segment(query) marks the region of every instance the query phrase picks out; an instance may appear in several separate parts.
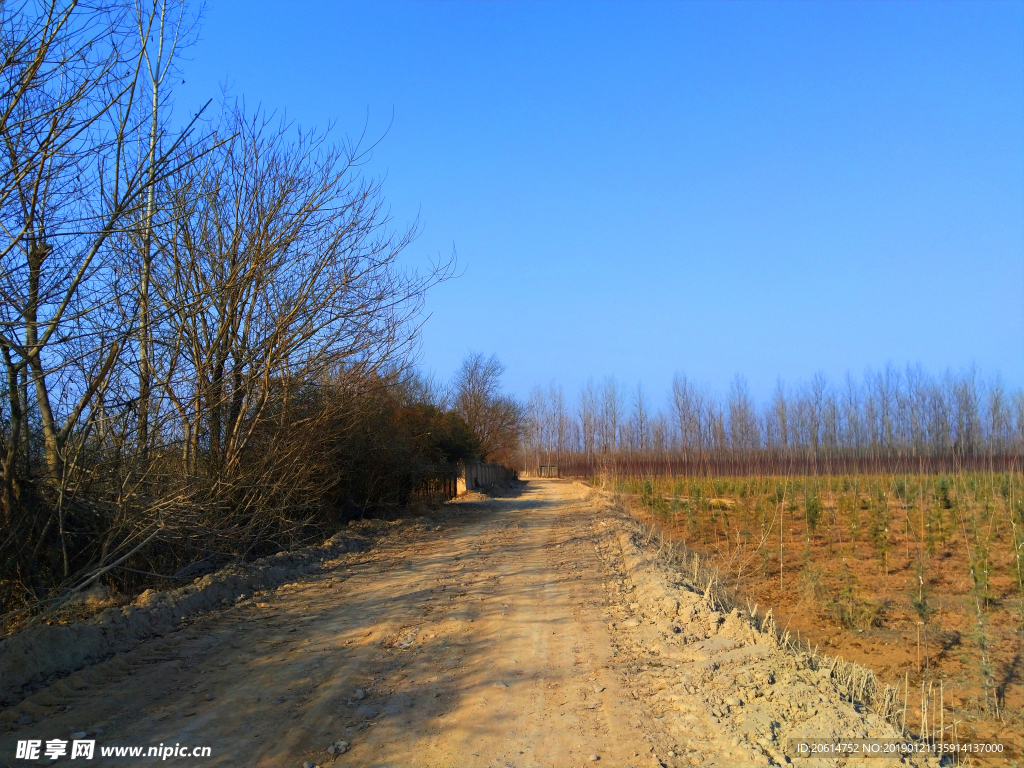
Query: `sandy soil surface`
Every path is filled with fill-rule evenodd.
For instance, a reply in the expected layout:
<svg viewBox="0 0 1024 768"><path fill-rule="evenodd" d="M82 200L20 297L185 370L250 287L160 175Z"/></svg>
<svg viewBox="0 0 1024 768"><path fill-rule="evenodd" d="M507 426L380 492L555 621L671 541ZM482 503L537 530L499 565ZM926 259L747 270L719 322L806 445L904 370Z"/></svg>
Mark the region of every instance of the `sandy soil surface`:
<svg viewBox="0 0 1024 768"><path fill-rule="evenodd" d="M849 700L824 673L811 671L751 626L741 613L723 616L654 565L623 516L580 486L558 481L533 481L509 498L474 497L448 505L430 518L386 524L371 550L345 553L299 580L199 617L186 625L49 684L3 712L0 765L31 765L14 757L17 740L89 738L98 744L93 766L153 763L157 759L101 758L100 746L210 746L211 758L171 759L169 763L210 766L501 765L765 765L790 762L780 750L789 735L893 737L893 729ZM860 759L856 765L901 764Z"/></svg>

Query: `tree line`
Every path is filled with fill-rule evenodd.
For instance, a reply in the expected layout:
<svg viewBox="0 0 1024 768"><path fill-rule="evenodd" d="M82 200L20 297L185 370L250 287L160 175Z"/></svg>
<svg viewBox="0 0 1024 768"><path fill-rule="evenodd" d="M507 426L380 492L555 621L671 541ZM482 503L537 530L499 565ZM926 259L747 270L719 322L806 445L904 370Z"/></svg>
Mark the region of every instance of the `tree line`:
<svg viewBox="0 0 1024 768"><path fill-rule="evenodd" d="M849 374L837 384L818 374L809 382L787 387L780 381L768 402L756 403L743 376L736 376L725 396L717 395L680 373L674 377L664 409L655 409L642 384L629 391L612 378L585 383L574 405L568 402L561 386L535 387L529 399L524 444L518 460L525 469L551 463L593 468L613 458L620 461L675 462L675 466L697 468L710 461L739 468L749 461L801 462L801 466L834 460L916 460L923 466L945 466L940 460L970 461L987 457L1019 457L1024 446L1024 392L1007 388L999 377L983 381L974 369L935 377L918 366L887 366L879 371L869 371L859 380Z"/></svg>
<svg viewBox="0 0 1024 768"><path fill-rule="evenodd" d="M452 474L458 460L507 458L516 446L522 407L500 393L501 364L480 354L470 356L451 385L441 386L416 374L413 364L426 291L454 275L454 258L411 272L397 260L417 235L415 227L394 228L386 213L381 183L361 172L370 147L323 131L301 129L239 99L193 106L175 128L171 105L184 51L195 42L199 19L182 0L30 0L0 4L0 351L5 375L0 407L0 612L11 626L29 610L51 607L99 581L125 593L155 581L173 583L190 564L251 557L303 543L354 517L405 502L429 479Z"/></svg>

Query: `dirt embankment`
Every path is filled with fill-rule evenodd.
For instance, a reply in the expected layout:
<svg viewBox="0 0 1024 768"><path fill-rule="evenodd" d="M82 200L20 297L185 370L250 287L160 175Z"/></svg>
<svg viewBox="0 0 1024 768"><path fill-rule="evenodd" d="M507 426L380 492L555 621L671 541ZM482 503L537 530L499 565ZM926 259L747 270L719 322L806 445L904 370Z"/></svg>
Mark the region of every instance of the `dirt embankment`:
<svg viewBox="0 0 1024 768"><path fill-rule="evenodd" d="M209 610L182 622L180 606L195 593L146 597L167 617L131 648L129 631L113 632L124 645L115 656L85 666L0 711L0 764L29 764L14 758L16 741L88 735L97 742L96 764L105 764L100 746L209 745L213 755L196 764L240 766L365 765L765 765L791 762L781 751L789 737L895 737L894 728L856 703L829 671L813 669L740 611L725 613L682 575L658 563L633 521L578 485L532 480L517 497L459 500L429 518L384 525L371 548L335 542L345 551L300 553L285 583L247 581L229 597L210 597ZM100 618L68 630L91 638ZM42 676L43 665L25 645L20 652Z"/></svg>
<svg viewBox="0 0 1024 768"><path fill-rule="evenodd" d="M365 538L342 532L320 545L295 552L285 552L247 564L234 565L197 579L190 585L167 592L147 590L127 606L105 608L86 620L68 624L40 624L0 641L0 703L10 704L41 683L71 672L118 652L130 649L147 639L175 631L191 619L217 608L244 601L256 591L272 589L298 577L328 569L339 555L365 548L368 543Z"/></svg>

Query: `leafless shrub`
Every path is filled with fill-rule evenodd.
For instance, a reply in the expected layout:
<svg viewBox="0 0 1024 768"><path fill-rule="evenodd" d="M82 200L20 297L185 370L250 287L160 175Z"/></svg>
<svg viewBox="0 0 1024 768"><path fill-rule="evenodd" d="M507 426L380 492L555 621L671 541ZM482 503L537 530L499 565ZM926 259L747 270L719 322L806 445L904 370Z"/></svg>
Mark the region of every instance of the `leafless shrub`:
<svg viewBox="0 0 1024 768"><path fill-rule="evenodd" d="M398 266L398 256L415 237L415 228L394 231L385 213L380 183L359 173L368 147L300 129L238 105L227 105L216 125L194 122L172 137L163 110L176 53L187 42L193 21L181 2L81 4L53 2L1 5L0 138L4 145L0 191L0 345L6 376L0 444L4 541L0 543L0 605L10 620L60 603L101 581L127 591L142 579L173 579L190 562L239 558L304 542L366 506L400 503L425 474L444 470L466 445L417 444L409 425L423 418L443 437L452 417L442 408L409 402L408 366L426 290L453 275L451 261L417 274Z"/></svg>

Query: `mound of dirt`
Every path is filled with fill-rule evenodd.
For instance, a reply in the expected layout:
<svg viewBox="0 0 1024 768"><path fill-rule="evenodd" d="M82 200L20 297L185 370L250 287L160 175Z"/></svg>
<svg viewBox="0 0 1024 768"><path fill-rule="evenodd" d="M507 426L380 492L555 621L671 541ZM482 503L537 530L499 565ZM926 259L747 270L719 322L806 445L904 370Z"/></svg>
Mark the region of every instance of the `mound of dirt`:
<svg viewBox="0 0 1024 768"><path fill-rule="evenodd" d="M0 640L0 702L7 704L20 699L24 687L57 675L67 674L114 653L132 648L142 640L173 630L189 618L236 601L258 590L276 587L298 576L320 570L325 562L344 553L364 549L368 543L367 539L342 531L320 545L289 552L284 552L246 564L236 564L197 579L192 584L170 591L147 590L125 607L109 607L86 619L69 625L43 624L37 625ZM367 521L361 527L370 528L381 521Z"/></svg>

